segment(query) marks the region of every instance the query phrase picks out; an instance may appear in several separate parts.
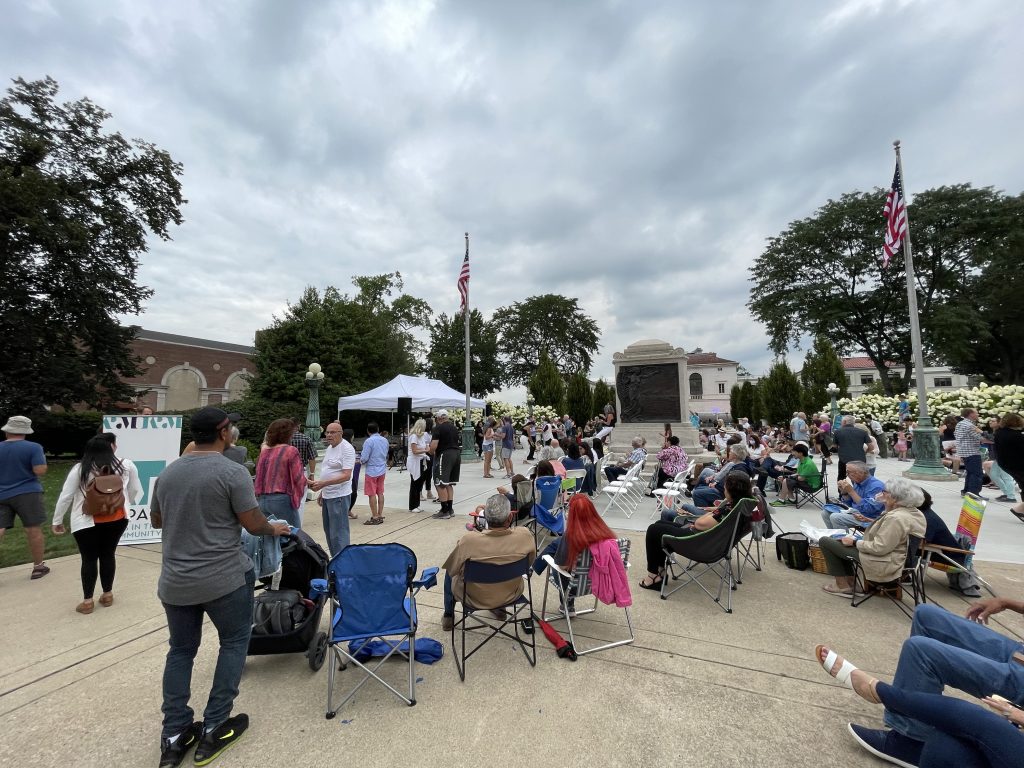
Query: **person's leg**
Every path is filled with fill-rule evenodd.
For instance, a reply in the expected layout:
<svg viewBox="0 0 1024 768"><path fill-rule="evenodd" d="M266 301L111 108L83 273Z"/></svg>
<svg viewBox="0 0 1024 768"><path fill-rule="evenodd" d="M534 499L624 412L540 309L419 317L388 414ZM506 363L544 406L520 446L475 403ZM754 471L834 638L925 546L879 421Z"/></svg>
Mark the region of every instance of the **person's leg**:
<svg viewBox="0 0 1024 768"><path fill-rule="evenodd" d="M483 464L484 473L483 474L484 478L491 477L491 462L493 451L489 450L484 453Z"/></svg>
<svg viewBox="0 0 1024 768"><path fill-rule="evenodd" d="M967 493L980 494L982 489L983 480L980 455L961 457L962 464L966 472L964 490Z"/></svg>
<svg viewBox="0 0 1024 768"><path fill-rule="evenodd" d="M169 634L169 649L166 657L162 684L163 708L162 738L175 737L193 724L194 710L189 706L190 690L194 659L199 648L202 635L203 611L201 606L175 606L163 603Z"/></svg>
<svg viewBox="0 0 1024 768"><path fill-rule="evenodd" d="M370 479L368 476L365 491L366 491L367 499L370 509L372 519L378 517L378 496L374 494L371 494L369 486L371 485Z"/></svg>
<svg viewBox="0 0 1024 768"><path fill-rule="evenodd" d="M408 502L408 509L411 511L420 508L422 490L424 485L425 477L422 471L420 477L416 479L410 478L410 486Z"/></svg>
<svg viewBox="0 0 1024 768"><path fill-rule="evenodd" d="M705 486L700 488L695 488L692 493L693 505L697 507L708 507L713 506L715 501L721 500L723 497L720 491L715 488Z"/></svg>
<svg viewBox="0 0 1024 768"><path fill-rule="evenodd" d="M997 462L992 462L989 471L989 475L992 480L998 487L1003 495L1012 501L1017 501L1017 496L1014 481L1007 473L1003 471Z"/></svg>
<svg viewBox="0 0 1024 768"><path fill-rule="evenodd" d="M627 470L621 467L613 466L605 466L604 471L607 479L609 483L616 481L621 476L625 474Z"/></svg>
<svg viewBox="0 0 1024 768"><path fill-rule="evenodd" d="M918 606L915 610L911 627L911 636L921 636L934 639L943 644L970 651L998 662L1012 662L1015 653L1024 651L1024 644L1005 636L986 626L969 620L935 605L926 603ZM1021 668L1022 682L1024 682L1024 665L1017 665Z"/></svg>
<svg viewBox="0 0 1024 768"><path fill-rule="evenodd" d="M332 558L338 554L341 550L338 546L338 542L336 530L337 519L337 514L340 509L339 499L321 497L322 524L329 551ZM343 497L349 500L350 497Z"/></svg>
<svg viewBox="0 0 1024 768"><path fill-rule="evenodd" d="M350 519L348 514L349 510L349 496L343 496L331 501L335 502L332 509L332 524L331 529L334 540L334 544L338 549L339 552L350 544Z"/></svg>
<svg viewBox="0 0 1024 768"><path fill-rule="evenodd" d="M659 575L665 567L666 556L662 544L662 537L667 534L672 535L680 535L683 527L674 523L659 521L649 526L645 535L645 544L648 574L655 576Z"/></svg>
<svg viewBox="0 0 1024 768"><path fill-rule="evenodd" d="M300 527L297 512L293 506L290 495L285 493L273 493L271 494L261 494L257 498L260 509L268 519L272 517L285 522L295 527Z"/></svg>
<svg viewBox="0 0 1024 768"><path fill-rule="evenodd" d="M973 766L1008 766L1019 763L1024 744L1024 735L1007 720L979 704L937 694L906 691L894 686L879 682L876 686L876 692L886 709L931 727L921 755L920 766L957 766L961 768Z"/></svg>
<svg viewBox="0 0 1024 768"><path fill-rule="evenodd" d="M128 525L128 518L124 518L108 523L97 524L99 542L99 574L102 591L105 597L111 594L116 571L116 553L119 541Z"/></svg>
<svg viewBox="0 0 1024 768"><path fill-rule="evenodd" d="M443 615L448 616L454 616L454 608L455 602L453 592L451 575L446 571L443 582Z"/></svg>
<svg viewBox="0 0 1024 768"><path fill-rule="evenodd" d="M554 557L561 539L560 538L556 538L549 543L538 555L534 562L533 567L535 573L539 575L543 573L544 569L547 567L547 563L543 559L544 555L550 555Z"/></svg>
<svg viewBox="0 0 1024 768"><path fill-rule="evenodd" d="M838 584L846 589L851 585L854 574L854 566L849 558L856 555L857 551L854 547L846 547L837 540L830 537L824 537L819 540L818 545L826 564L827 572L836 578Z"/></svg>
<svg viewBox="0 0 1024 768"><path fill-rule="evenodd" d="M846 470L846 462L839 459L837 471L838 473L837 480L842 480L847 477Z"/></svg>
<svg viewBox="0 0 1024 768"><path fill-rule="evenodd" d="M92 603L98 572L99 546L96 525L88 528L84 528L74 532L73 536L80 552L81 560L81 581L84 602Z"/></svg>
<svg viewBox="0 0 1024 768"><path fill-rule="evenodd" d="M252 623L253 590L255 579L254 570L246 574L246 583L237 589L203 606L204 610L217 630L219 639L219 651L212 684L204 715L204 729L208 732L226 721L230 716L233 703L238 693L239 682L246 658Z"/></svg>
<svg viewBox="0 0 1024 768"><path fill-rule="evenodd" d="M863 525L849 512L837 512L831 514L826 524L830 529L844 529L852 527L859 528Z"/></svg>

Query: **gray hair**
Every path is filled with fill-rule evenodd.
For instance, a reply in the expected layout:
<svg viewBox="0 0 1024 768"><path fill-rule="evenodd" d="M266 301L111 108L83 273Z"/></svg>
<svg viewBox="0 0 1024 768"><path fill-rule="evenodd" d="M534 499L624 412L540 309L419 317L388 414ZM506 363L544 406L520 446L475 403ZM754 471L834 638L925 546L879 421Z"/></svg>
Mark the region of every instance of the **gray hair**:
<svg viewBox="0 0 1024 768"><path fill-rule="evenodd" d="M901 477L893 478L886 482L885 487L887 493L897 506L912 508L919 508L924 502L924 491L918 486L906 479Z"/></svg>
<svg viewBox="0 0 1024 768"><path fill-rule="evenodd" d="M729 450L734 459L738 461L743 461L749 456L749 452L746 446L741 443L737 443L730 446Z"/></svg>
<svg viewBox="0 0 1024 768"><path fill-rule="evenodd" d="M552 460L558 457L555 450L551 445L546 445L539 450L537 454L537 460Z"/></svg>
<svg viewBox="0 0 1024 768"><path fill-rule="evenodd" d="M233 446L240 438L240 433L238 427L232 424L229 431L230 437L230 442Z"/></svg>
<svg viewBox="0 0 1024 768"><path fill-rule="evenodd" d="M636 436L631 439L631 444L633 448L638 448L644 446L644 439L640 436Z"/></svg>
<svg viewBox="0 0 1024 768"><path fill-rule="evenodd" d="M841 417L841 426L847 426L855 424L856 419L854 415L847 414Z"/></svg>
<svg viewBox="0 0 1024 768"><path fill-rule="evenodd" d="M848 472L851 468L852 469L861 473L868 474L870 473L870 469L865 462L857 461L846 462L846 468Z"/></svg>
<svg viewBox="0 0 1024 768"><path fill-rule="evenodd" d="M494 494L488 498L485 504L484 513L488 528L501 528L507 525L509 516L511 511L511 506L507 497L502 494Z"/></svg>

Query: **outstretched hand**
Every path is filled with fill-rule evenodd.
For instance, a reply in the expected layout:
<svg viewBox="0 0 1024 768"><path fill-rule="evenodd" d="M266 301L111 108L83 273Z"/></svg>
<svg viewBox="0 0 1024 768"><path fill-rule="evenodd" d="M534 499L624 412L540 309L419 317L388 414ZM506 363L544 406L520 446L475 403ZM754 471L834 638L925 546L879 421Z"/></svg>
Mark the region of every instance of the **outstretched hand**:
<svg viewBox="0 0 1024 768"><path fill-rule="evenodd" d="M1008 601L1002 598L994 597L979 600L972 604L965 614L966 618L972 621L983 624L987 624L989 616L1004 611L1008 606Z"/></svg>

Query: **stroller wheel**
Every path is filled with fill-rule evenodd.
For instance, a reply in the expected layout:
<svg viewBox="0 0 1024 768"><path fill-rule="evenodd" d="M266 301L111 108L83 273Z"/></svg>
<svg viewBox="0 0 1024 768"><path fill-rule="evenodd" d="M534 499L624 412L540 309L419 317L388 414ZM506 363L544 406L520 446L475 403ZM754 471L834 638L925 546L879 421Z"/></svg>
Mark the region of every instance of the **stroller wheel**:
<svg viewBox="0 0 1024 768"><path fill-rule="evenodd" d="M328 652L328 641L326 633L318 631L306 654L309 666L314 673L322 667Z"/></svg>

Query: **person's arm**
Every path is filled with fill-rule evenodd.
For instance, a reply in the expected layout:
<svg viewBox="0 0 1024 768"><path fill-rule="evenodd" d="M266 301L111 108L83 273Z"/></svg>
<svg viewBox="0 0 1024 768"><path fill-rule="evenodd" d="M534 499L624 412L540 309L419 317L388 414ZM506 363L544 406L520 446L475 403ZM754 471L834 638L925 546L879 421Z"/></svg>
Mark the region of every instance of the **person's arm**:
<svg viewBox="0 0 1024 768"><path fill-rule="evenodd" d="M137 468L133 462L128 461L126 464L127 472L126 495L126 500L129 505L138 504L143 497L144 491Z"/></svg>
<svg viewBox="0 0 1024 768"><path fill-rule="evenodd" d="M436 454L436 451L439 444L439 439L432 439L428 451L429 454L434 455Z"/></svg>
<svg viewBox="0 0 1024 768"><path fill-rule="evenodd" d="M252 535L270 535L281 536L290 533L290 527L288 523L279 521L272 524L257 506L236 515L242 526Z"/></svg>
<svg viewBox="0 0 1024 768"><path fill-rule="evenodd" d="M150 522L152 527L158 530L162 528L162 515L157 494L157 490L159 482L159 477L154 483L152 497L150 501Z"/></svg>
<svg viewBox="0 0 1024 768"><path fill-rule="evenodd" d="M32 468L33 472L36 477L41 477L46 474L48 468L43 449L40 444L35 444L35 454L32 460Z"/></svg>
<svg viewBox="0 0 1024 768"><path fill-rule="evenodd" d="M907 540L908 526L902 518L889 515L871 527L871 535L855 542L854 546L861 552L871 555L878 556L888 555L896 549L900 542Z"/></svg>
<svg viewBox="0 0 1024 768"><path fill-rule="evenodd" d="M717 525L719 521L715 517L713 513L709 512L699 517L693 522L693 526L696 530L703 531L709 530Z"/></svg>
<svg viewBox="0 0 1024 768"><path fill-rule="evenodd" d="M966 619L986 625L990 616L1008 609L1024 615L1024 601L1014 600L1006 598L993 597L978 600L973 602L965 614Z"/></svg>
<svg viewBox="0 0 1024 768"><path fill-rule="evenodd" d="M79 490L80 476L80 465L76 464L67 475L55 507L52 523L53 532L59 535L65 532L63 521L72 505L75 493Z"/></svg>

